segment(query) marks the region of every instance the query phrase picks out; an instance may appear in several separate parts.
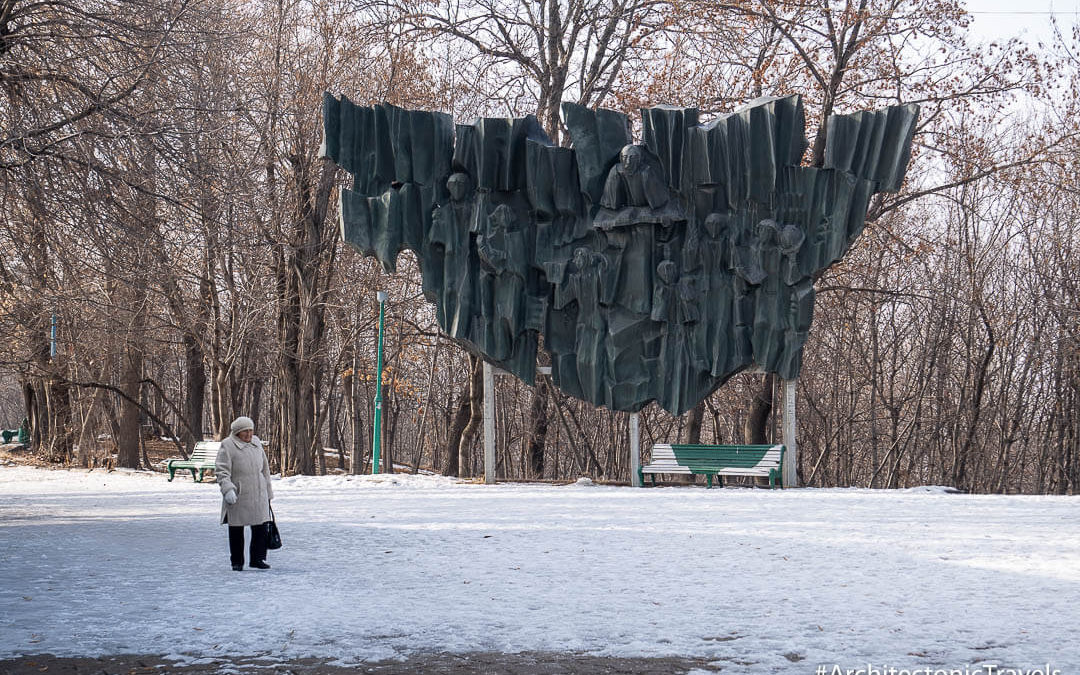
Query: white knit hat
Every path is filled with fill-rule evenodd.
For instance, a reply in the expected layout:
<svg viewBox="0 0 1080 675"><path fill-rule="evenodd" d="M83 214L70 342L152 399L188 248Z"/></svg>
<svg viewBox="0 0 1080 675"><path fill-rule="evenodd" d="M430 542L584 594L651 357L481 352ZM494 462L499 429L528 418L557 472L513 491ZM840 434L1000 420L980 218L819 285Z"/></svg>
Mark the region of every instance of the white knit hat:
<svg viewBox="0 0 1080 675"><path fill-rule="evenodd" d="M231 433L234 435L245 430L253 430L254 426L253 422L249 417L241 416L234 420L231 425Z"/></svg>

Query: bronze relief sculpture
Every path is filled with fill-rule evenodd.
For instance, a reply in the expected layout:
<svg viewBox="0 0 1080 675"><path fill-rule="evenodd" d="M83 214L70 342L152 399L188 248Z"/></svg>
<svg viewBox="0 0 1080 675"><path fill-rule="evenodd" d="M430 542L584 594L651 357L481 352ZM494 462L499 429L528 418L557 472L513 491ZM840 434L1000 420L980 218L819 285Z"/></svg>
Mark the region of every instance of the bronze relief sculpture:
<svg viewBox="0 0 1080 675"><path fill-rule="evenodd" d="M642 110L643 143L634 143L625 114L563 103L563 115L573 147L554 146L535 118L486 118L458 126L444 113L406 110L386 104L366 107L328 95L324 97L324 154L353 175L353 186L340 194L344 240L393 271L398 253L408 247L419 257L425 295L436 307L439 325L454 341L532 384L541 337L551 358L553 383L570 395L617 410L636 411L653 399L674 415L687 411L733 375L753 365L791 380L798 375L813 313L815 279L846 253L861 231L872 194L898 191L908 164L919 108L908 105L830 117L824 165L816 168L801 165L806 146L803 109L799 96L763 99L702 125L695 110L664 106Z"/></svg>

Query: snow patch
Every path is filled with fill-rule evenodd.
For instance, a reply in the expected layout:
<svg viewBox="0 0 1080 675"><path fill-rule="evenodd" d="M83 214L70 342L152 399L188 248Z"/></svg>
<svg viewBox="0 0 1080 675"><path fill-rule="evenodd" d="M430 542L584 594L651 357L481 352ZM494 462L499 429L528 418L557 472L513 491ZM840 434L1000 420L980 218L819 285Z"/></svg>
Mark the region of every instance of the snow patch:
<svg viewBox="0 0 1080 675"><path fill-rule="evenodd" d="M218 524L221 495L215 484L169 481L160 473L0 467L0 658L46 653L75 657L125 653L166 654L180 663L201 664L228 657L262 657L269 662L311 657L349 666L422 652L541 651L630 657L679 655L704 658L727 673L812 672L817 665L957 668L983 662L1036 669L1047 662L1062 672L1080 672L1074 634L1080 609L1080 497L974 496L934 500L935 486L905 490L741 490L597 486L587 479L564 486L527 484L486 485L436 475L296 476L276 480L274 508L286 547L270 554L271 570L234 572L229 567L226 530Z"/></svg>
<svg viewBox="0 0 1080 675"><path fill-rule="evenodd" d="M940 494L963 494L962 491L950 486L941 486L930 485L926 486L918 486L901 490L902 492L909 493Z"/></svg>

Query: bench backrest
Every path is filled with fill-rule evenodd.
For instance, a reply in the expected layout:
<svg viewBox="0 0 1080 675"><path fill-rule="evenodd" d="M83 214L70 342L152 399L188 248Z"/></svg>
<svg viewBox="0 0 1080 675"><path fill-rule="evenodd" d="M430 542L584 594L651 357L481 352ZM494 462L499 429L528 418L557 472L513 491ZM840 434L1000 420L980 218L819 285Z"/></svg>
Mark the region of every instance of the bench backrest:
<svg viewBox="0 0 1080 675"><path fill-rule="evenodd" d="M220 442L214 441L201 441L196 444L190 456L190 461L209 462L214 462L220 447Z"/></svg>
<svg viewBox="0 0 1080 675"><path fill-rule="evenodd" d="M677 464L693 469L710 469L719 466L733 469L748 468L772 468L779 467L782 461L784 445L702 445L656 444L652 448L652 461L673 461Z"/></svg>

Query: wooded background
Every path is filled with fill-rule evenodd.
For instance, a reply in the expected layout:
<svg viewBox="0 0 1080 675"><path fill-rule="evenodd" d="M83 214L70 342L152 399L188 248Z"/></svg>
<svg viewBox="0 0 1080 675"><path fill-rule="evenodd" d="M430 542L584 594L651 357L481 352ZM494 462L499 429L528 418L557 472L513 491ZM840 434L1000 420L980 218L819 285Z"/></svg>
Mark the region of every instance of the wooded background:
<svg viewBox="0 0 1080 675"><path fill-rule="evenodd" d="M819 280L815 319L798 388L799 475L804 485L895 487L940 483L978 492L1075 493L1080 487L1080 136L1080 36L1064 25L1054 44L978 43L969 35L963 3L949 0L830 1L557 0L0 0L0 421L10 427L29 417L33 452L55 462L133 467L148 464L142 440L149 436L179 437L181 446L226 431L234 416L248 414L270 447L274 469L289 474L369 470L378 288L389 291L383 459L466 477L479 473L479 363L440 334L408 254L393 277L340 242L335 193L346 175L319 157L321 97L325 89L363 104L379 102L452 113L457 119L535 114L553 138L566 143L558 112L561 100L626 111L663 103L700 108L704 120L760 96L802 93L808 111L808 164L820 163L827 115L914 101L923 107L906 187L872 203L867 229L848 257ZM510 479L628 479L628 417L569 399L541 378L535 389L508 377L497 379L498 475ZM642 413L642 447L658 441L734 442L779 439L771 378L742 373L681 419L650 406Z"/></svg>

